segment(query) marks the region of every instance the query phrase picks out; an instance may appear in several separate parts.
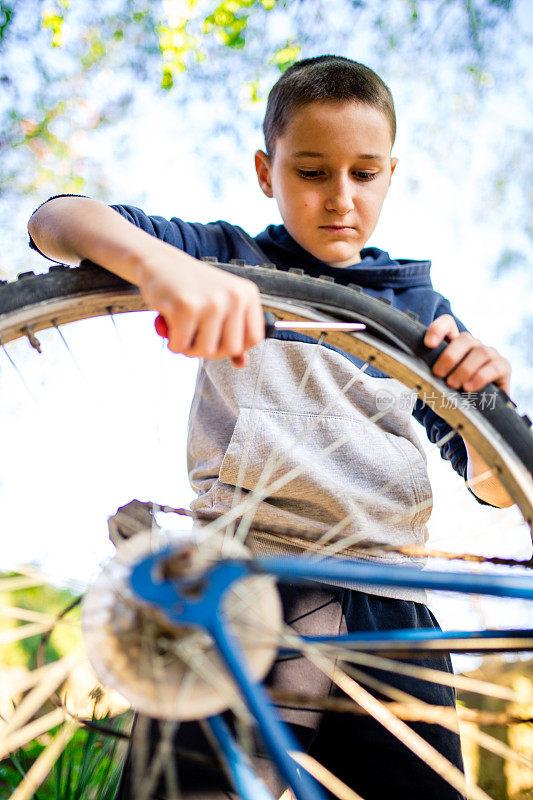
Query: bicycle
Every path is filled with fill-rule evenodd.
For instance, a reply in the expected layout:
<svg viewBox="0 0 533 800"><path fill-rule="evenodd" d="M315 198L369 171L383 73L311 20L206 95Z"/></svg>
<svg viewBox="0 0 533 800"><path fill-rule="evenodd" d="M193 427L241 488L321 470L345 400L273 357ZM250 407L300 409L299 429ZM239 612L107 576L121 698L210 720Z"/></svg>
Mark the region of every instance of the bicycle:
<svg viewBox="0 0 533 800"><path fill-rule="evenodd" d="M269 558L252 557L231 538L237 529L239 540L253 525L253 508L273 490L268 475L261 486L243 495L238 487L234 507L223 518L202 521L206 546L199 547L181 537L178 543L163 535L154 547L153 533L133 537L119 551L86 601L84 613L90 649L100 677L123 691L136 708L153 715L189 718L198 703L237 790L245 800L269 796L253 775L242 744L233 737L218 714L229 705L237 706L244 721L250 713L258 720L272 758L298 800L322 799L321 782L340 797L356 796L302 754L290 733L280 724L257 681L267 674L281 639L284 649L305 653L320 669L332 672L359 706L399 731L421 755L443 770L452 784L464 791L464 781L436 760L385 705L378 705L350 674L350 667L335 673L331 665L332 653L349 662L357 653L410 656L425 649L460 652L500 652L533 649L532 630L445 632L403 631L345 636L335 643L331 637L298 638L282 624L277 595L269 575L284 579L356 580L371 585L388 584L533 599L533 586L528 576L469 575L464 573L432 572L355 560L376 552L353 546L349 552L350 561L338 559L343 547L342 527L326 534L319 556L336 555L336 560ZM491 466L519 508L529 529L533 519L533 441L529 419L519 416L509 398L492 386L489 390L494 403L486 406L480 396L465 398L434 376L430 369L443 347L429 352L422 344L425 329L418 321L363 293L359 287L339 287L329 280L278 271L270 265L250 267L239 262L218 266L251 279L259 285L265 310L283 321L316 323L315 337L319 344L330 344L361 359L363 371L369 364L398 380L420 397L434 396L445 399L438 412L455 430L464 434ZM8 356L7 343L26 337L35 351L41 348L38 331L62 326L78 320L144 310L137 288L87 262L74 269L55 265L45 275L22 274L17 281L0 286L0 345ZM176 640L176 625L183 631L178 647L180 680L176 691L176 662L159 682L154 673L144 680L137 646L137 665L127 667L126 652L131 649L131 622L106 638L100 635L102 618L111 627L110 609L117 608L124 596L128 597L120 611L132 609L156 630L147 648L150 658L163 638ZM214 675L202 663L192 666L199 653L210 651L214 640L224 666L217 662ZM364 332L326 331L330 321L365 324ZM227 681L228 669L241 690L248 712ZM81 720L65 711L66 736ZM226 603L232 626L214 610ZM258 603L267 609L261 623L256 612ZM122 665L113 671L111 664L120 654ZM259 628L267 639L256 643ZM471 797L487 797L485 793L475 790ZM383 543L381 553L395 551ZM205 632L191 632L200 624ZM226 597L228 585L236 588ZM13 734L8 725L7 743Z"/></svg>

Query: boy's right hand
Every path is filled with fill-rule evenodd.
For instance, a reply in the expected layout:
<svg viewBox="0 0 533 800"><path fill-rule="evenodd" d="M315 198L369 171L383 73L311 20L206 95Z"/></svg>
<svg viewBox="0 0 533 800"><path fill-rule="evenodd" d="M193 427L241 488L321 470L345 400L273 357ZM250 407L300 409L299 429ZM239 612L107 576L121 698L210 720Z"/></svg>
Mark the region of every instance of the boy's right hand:
<svg viewBox="0 0 533 800"><path fill-rule="evenodd" d="M235 276L194 258L159 241L151 254L145 253L137 270L139 287L148 305L159 312L163 317L167 326L168 346L171 351L193 357L216 359L229 357L236 368L247 364L246 351L264 338L265 333L264 318L257 286L251 281Z"/></svg>
<svg viewBox="0 0 533 800"><path fill-rule="evenodd" d="M27 224L29 232L40 251L58 263L78 264L84 259L88 259L140 287L143 297L149 306L163 315L168 326L170 351L211 359L229 357L236 366L245 366L245 351L264 339L264 320L257 287L250 281L232 275L193 257L133 225L114 210L99 201L85 197L61 196L49 200L34 213Z"/></svg>

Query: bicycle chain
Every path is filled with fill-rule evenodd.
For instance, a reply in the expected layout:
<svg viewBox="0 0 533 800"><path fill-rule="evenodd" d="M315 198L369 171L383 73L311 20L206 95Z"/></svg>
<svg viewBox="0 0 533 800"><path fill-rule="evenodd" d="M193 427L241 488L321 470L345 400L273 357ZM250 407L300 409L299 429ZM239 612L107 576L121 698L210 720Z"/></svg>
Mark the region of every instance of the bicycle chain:
<svg viewBox="0 0 533 800"><path fill-rule="evenodd" d="M447 560L456 560L475 563L488 563L500 566L518 566L533 570L533 558L522 560L494 556L490 557L478 554L460 553L430 549L420 546L394 546L384 542L362 542L350 548L350 554L356 554L359 549L366 553L370 551L385 552L416 557L426 557ZM273 533L286 543L293 544L295 538L305 538L305 533L285 527L274 525L265 526L255 523L249 530L253 533ZM173 513L200 521L211 522L219 519L221 515L204 512L195 514L187 509L153 504L154 511ZM314 541L310 538L307 545L316 552L321 552L325 547L313 547ZM342 538L332 539L333 543L342 541ZM240 518L236 518L236 524L240 523Z"/></svg>

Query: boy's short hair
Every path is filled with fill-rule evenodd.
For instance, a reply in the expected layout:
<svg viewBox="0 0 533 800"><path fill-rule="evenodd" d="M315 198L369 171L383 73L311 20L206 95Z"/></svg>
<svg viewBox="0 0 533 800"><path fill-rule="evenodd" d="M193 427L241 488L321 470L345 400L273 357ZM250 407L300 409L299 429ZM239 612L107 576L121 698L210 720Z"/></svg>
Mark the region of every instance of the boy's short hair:
<svg viewBox="0 0 533 800"><path fill-rule="evenodd" d="M376 108L383 112L390 124L392 143L394 143L396 132L396 118L392 95L387 86L375 72L364 65L344 57L331 55L323 55L298 61L288 68L274 85L269 93L263 126L266 150L269 157L274 157L276 139L283 134L290 119L297 109L311 102L331 100L346 101L353 100Z"/></svg>

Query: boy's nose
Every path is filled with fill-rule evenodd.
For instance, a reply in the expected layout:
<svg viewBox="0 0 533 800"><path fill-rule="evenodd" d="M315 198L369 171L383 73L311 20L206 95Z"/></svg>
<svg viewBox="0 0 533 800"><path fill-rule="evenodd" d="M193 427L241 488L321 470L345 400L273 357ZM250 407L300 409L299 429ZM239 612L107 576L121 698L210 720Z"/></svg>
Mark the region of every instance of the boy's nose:
<svg viewBox="0 0 533 800"><path fill-rule="evenodd" d="M353 207L352 187L348 177L341 177L332 182L326 203L326 209L333 211L341 215L348 213Z"/></svg>

